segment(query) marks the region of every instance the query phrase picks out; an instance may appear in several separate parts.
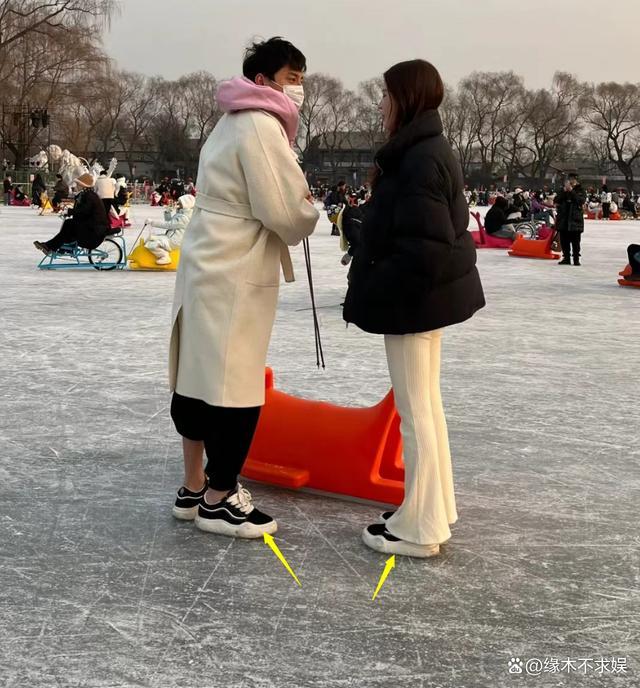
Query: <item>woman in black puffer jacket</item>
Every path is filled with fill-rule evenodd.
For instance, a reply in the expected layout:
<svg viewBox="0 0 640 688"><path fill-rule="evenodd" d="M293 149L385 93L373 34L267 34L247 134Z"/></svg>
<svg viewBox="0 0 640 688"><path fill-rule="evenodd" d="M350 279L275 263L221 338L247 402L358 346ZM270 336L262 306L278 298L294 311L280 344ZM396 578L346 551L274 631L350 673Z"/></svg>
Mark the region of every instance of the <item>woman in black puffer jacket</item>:
<svg viewBox="0 0 640 688"><path fill-rule="evenodd" d="M372 197L365 210L361 245L353 261L351 280L344 306L344 319L370 333L384 334L389 369L397 407L401 420L405 469L405 499L396 513L383 515L384 523L370 526L362 533L365 543L378 551L424 557L438 555L439 545L450 538L449 525L457 520L447 429L439 388L441 328L465 321L486 304L476 265L476 251L468 227L468 214L461 168L444 136L438 109L445 91L438 71L429 63L420 59L396 64L384 74L385 90L381 107L389 140L377 153Z"/></svg>

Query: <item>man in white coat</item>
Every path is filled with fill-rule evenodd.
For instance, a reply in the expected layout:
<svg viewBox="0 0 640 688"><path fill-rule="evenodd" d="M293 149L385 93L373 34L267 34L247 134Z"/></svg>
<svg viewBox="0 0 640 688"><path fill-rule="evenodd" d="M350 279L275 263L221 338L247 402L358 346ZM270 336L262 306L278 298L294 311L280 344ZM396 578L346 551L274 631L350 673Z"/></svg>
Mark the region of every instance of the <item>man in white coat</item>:
<svg viewBox="0 0 640 688"><path fill-rule="evenodd" d="M306 60L303 54L286 40L275 38L248 48L243 64L243 77L222 83L216 96L224 114L201 150L197 181L198 189L193 216L184 236L176 282L170 350L170 383L173 394L171 412L178 433L183 437L185 476L172 512L177 518L192 520L202 530L236 537L257 538L277 530L276 520L254 508L251 496L237 481L247 455L265 398L264 379L267 351L276 312L281 266L286 281L294 281L289 249L313 232L319 216L311 201L310 191L292 148L298 127ZM203 452L208 462L203 472Z"/></svg>

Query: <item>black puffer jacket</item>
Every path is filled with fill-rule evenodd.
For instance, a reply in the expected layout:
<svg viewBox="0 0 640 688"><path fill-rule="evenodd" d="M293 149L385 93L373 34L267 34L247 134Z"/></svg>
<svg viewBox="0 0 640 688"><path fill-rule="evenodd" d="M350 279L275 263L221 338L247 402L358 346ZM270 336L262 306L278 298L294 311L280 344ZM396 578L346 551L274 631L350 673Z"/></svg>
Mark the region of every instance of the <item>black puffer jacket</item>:
<svg viewBox="0 0 640 688"><path fill-rule="evenodd" d="M80 246L91 249L95 248L103 242L109 228L109 222L103 201L99 197L96 192L91 189L86 189L77 194L73 209L69 210L68 214L72 218L67 222L72 222L76 233L76 240Z"/></svg>
<svg viewBox="0 0 640 688"><path fill-rule="evenodd" d="M382 173L377 182L370 201L366 206L361 245L354 259L344 309L344 319L371 333L386 334L406 334L433 330L464 321L486 304L476 264L476 252L472 237L468 230L468 209L463 193L464 185L460 166L442 132L442 123L436 110L426 113L399 131L377 154L376 162Z"/></svg>

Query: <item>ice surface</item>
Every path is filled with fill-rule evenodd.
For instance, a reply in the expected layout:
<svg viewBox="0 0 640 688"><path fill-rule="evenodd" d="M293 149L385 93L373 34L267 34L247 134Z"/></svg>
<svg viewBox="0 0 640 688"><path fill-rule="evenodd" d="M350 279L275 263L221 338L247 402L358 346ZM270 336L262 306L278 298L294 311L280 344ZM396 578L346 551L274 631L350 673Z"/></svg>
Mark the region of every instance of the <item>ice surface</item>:
<svg viewBox="0 0 640 688"><path fill-rule="evenodd" d="M31 241L51 237L60 220L22 208L0 208L0 685L15 687L295 688L392 687L501 688L518 679L507 675L508 658L628 656L630 676L572 677L581 686L638 686L640 595L638 382L640 377L640 290L618 288L617 273L626 262L626 244L640 241L640 222L587 223L582 268L510 258L503 251L479 251L479 263L489 306L470 322L450 329L444 337L443 391L451 436L460 520L442 557L431 561L399 560L375 604L370 599L386 559L361 545L360 530L378 515L374 507L253 485L258 504L280 520L277 542L303 584L300 590L264 544L211 537L171 518L170 505L181 478L180 443L169 420L165 359L174 274L123 272L46 272L35 269L40 256ZM316 370L312 320L301 249L294 253L298 282L283 287L270 356L278 387L297 394L347 404L373 404L389 389L382 339L345 327L340 310L347 275L325 217L311 243L327 370ZM536 687L574 684L566 674L530 679ZM131 210L136 223L161 211L139 206Z"/></svg>

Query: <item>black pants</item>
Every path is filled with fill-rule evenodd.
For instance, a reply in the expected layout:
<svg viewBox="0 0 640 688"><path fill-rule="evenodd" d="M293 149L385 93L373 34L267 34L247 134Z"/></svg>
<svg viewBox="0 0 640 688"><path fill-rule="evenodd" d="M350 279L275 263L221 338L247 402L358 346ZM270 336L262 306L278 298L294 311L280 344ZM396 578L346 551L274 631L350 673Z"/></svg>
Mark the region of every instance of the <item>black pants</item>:
<svg viewBox="0 0 640 688"><path fill-rule="evenodd" d="M608 219L610 216L610 210L611 204L606 202L602 202L602 211L603 219Z"/></svg>
<svg viewBox="0 0 640 688"><path fill-rule="evenodd" d="M574 260L578 259L580 256L581 240L582 232L564 231L559 232L563 256L564 260L570 260L572 252Z"/></svg>
<svg viewBox="0 0 640 688"><path fill-rule="evenodd" d="M199 400L183 396L174 392L171 404L171 415L178 433L187 439L195 441L203 441L207 459L205 471L212 489L220 491L235 489L239 475L246 460L256 429L262 407L236 408L213 406Z"/></svg>
<svg viewBox="0 0 640 688"><path fill-rule="evenodd" d="M50 249L57 250L64 244L76 242L81 246L88 249L93 249L98 247L104 239L104 232L88 232L86 228L78 223L74 218L69 218L63 222L62 226L58 234L44 243Z"/></svg>
<svg viewBox="0 0 640 688"><path fill-rule="evenodd" d="M632 269L632 273L636 275L640 274L640 245L636 244L630 244L627 249L629 263Z"/></svg>

